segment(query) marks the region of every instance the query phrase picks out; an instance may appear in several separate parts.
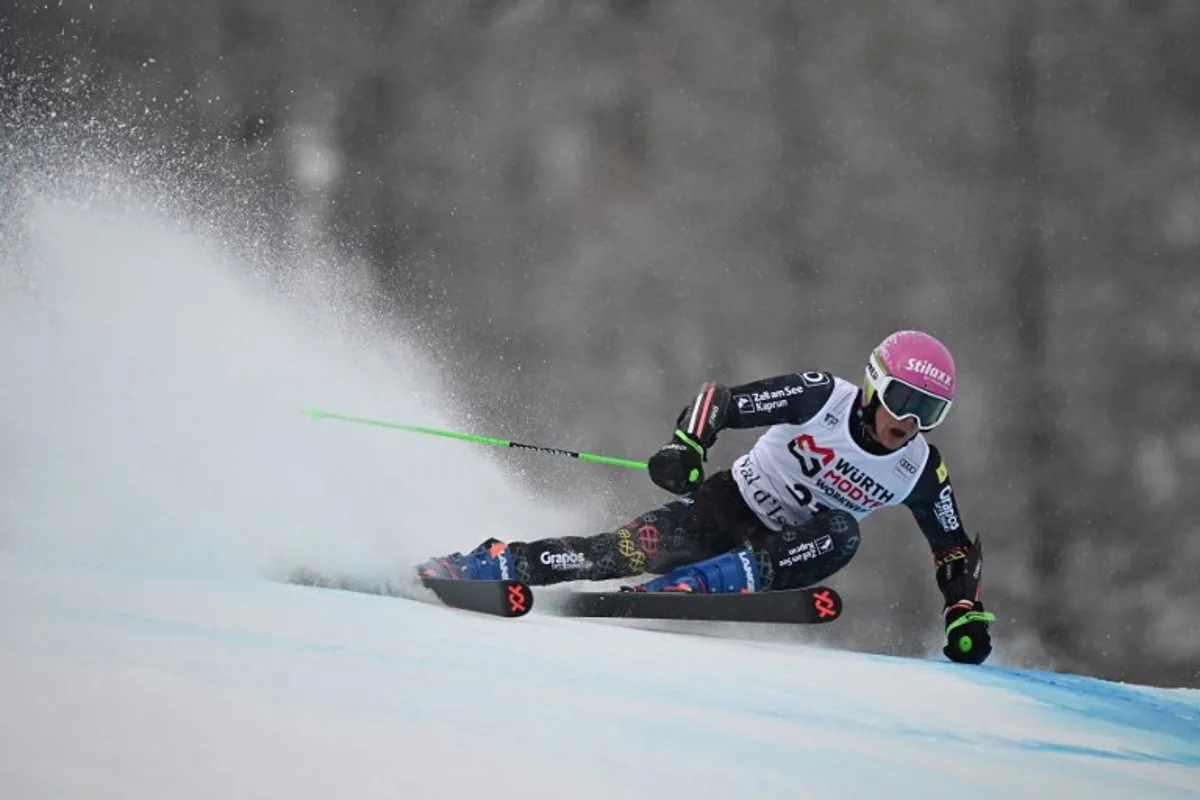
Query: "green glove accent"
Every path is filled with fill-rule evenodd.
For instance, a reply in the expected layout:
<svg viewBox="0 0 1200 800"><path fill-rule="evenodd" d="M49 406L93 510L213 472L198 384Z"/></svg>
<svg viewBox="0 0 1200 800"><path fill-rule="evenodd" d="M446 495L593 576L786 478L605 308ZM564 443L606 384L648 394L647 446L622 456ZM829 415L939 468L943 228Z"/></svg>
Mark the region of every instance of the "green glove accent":
<svg viewBox="0 0 1200 800"><path fill-rule="evenodd" d="M957 618L954 622L950 623L946 628L946 633L947 637L957 627L976 621L990 622L995 621L996 617L992 612L986 612L970 611ZM964 652L968 652L971 648L970 644L964 649L960 640L960 649ZM970 637L962 637L969 641Z"/></svg>
<svg viewBox="0 0 1200 800"><path fill-rule="evenodd" d="M974 645L972 638L967 635L963 635L958 639L957 644L959 651L965 654L970 652Z"/></svg>
<svg viewBox="0 0 1200 800"><path fill-rule="evenodd" d="M701 456L702 460L706 460L706 452L705 448L691 438L681 430L677 429L675 431L675 436L683 442L691 447Z"/></svg>
<svg viewBox="0 0 1200 800"><path fill-rule="evenodd" d="M700 469L693 469L689 475L689 482L696 483L700 478Z"/></svg>

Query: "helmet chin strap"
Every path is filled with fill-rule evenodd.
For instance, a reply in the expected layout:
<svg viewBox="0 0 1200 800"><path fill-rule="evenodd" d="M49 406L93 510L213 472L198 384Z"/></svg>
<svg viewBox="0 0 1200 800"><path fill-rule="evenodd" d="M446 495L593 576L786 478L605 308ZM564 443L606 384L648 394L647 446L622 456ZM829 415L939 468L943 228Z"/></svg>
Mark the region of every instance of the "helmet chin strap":
<svg viewBox="0 0 1200 800"><path fill-rule="evenodd" d="M880 400L876 395L869 403L865 404L858 402L856 411L858 418L860 436L863 445L873 445L879 448L884 448L877 438L874 429L874 421L876 405Z"/></svg>

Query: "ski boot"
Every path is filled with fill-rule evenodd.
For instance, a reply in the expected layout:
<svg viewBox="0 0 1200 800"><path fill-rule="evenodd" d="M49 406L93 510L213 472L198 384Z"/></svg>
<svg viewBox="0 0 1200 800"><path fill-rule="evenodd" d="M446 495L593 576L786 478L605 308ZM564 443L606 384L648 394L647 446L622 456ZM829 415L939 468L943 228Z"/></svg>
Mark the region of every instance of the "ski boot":
<svg viewBox="0 0 1200 800"><path fill-rule="evenodd" d="M731 593L753 593L761 588L761 576L754 552L749 549L725 553L709 559L678 567L663 576L634 587L623 587L621 591L648 592Z"/></svg>
<svg viewBox="0 0 1200 800"><path fill-rule="evenodd" d="M414 568L420 578L434 578L458 580L508 580L514 576L513 559L506 543L494 538L489 538L468 554L457 552L421 563Z"/></svg>

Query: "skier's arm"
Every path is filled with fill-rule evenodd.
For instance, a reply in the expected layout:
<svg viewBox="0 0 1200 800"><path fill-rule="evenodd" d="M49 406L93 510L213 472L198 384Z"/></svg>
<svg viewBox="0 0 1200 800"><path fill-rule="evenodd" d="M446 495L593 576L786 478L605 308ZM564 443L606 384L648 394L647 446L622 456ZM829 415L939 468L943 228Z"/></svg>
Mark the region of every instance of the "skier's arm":
<svg viewBox="0 0 1200 800"><path fill-rule="evenodd" d="M739 429L762 427L785 423L798 424L808 421L826 404L834 388L833 375L825 372L807 372L800 374L781 375L730 387L714 382L705 383L692 401L681 413L677 421L678 430L706 449L712 446L719 431L726 428Z"/></svg>
<svg viewBox="0 0 1200 800"><path fill-rule="evenodd" d="M670 439L648 462L650 476L655 484L676 494L691 491L703 478L703 464L720 431L727 428L749 428L807 421L825 405L834 387L834 379L829 373L808 372L801 374L782 375L732 387L714 382L705 383L689 405L683 409L676 421L676 428Z"/></svg>
<svg viewBox="0 0 1200 800"><path fill-rule="evenodd" d="M936 446L930 445L930 452L923 472L904 503L909 508L926 539L936 559L942 554L958 548L969 548L971 543L962 524L962 519L954 494L947 466Z"/></svg>
<svg viewBox="0 0 1200 800"><path fill-rule="evenodd" d="M943 617L948 641L943 653L954 660L975 663L981 663L991 651L987 623L994 617L985 611L979 596L980 575L971 556L973 545L964 528L945 461L935 447L931 445L926 467L913 490L905 501L930 545L935 565L935 579L944 599Z"/></svg>

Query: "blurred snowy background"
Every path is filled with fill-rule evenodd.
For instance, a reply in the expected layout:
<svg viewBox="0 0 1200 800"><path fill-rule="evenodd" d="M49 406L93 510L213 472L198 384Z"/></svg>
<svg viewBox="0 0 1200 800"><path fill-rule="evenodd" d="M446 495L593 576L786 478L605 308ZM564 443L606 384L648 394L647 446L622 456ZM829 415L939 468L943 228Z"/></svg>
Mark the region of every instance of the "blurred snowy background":
<svg viewBox="0 0 1200 800"><path fill-rule="evenodd" d="M0 3L0 290L12 295L44 290L28 254L55 261L56 224L75 232L84 267L100 235L92 222L45 209L47 195L175 213L282 294L361 315L420 350L445 390L385 407L378 392L346 392L340 411L428 425L427 411L468 431L645 460L669 434L675 415L703 379L739 382L782 372L828 369L857 382L868 349L895 327L920 327L946 340L958 359L961 394L948 423L931 437L947 456L967 527L987 541L985 592L1006 662L1162 685L1200 686L1200 536L1190 484L1200 472L1200 156L1200 6L1190 0L1017 0L999 5L849 0L842 2L359 0L202 0L190 3L7 0ZM925 543L905 510L868 519L863 550L836 583L861 613L857 624L826 635L842 646L900 654L926 651L940 601ZM581 533L607 528L663 499L642 473L503 452L494 461L535 500L576 512ZM22 486L0 508L0 546L19 537L15 510L30 511L27 464L45 445L10 414L0 434L0 481ZM328 484L353 496L353 508L418 507L425 494L349 478ZM418 512L446 532L446 550L473 545L487 533L443 497ZM270 389L272 399L299 410L341 377L324 369L314 381ZM427 444L379 431L401 483ZM7 310L3 347L15 354L35 320ZM711 466L728 465L755 434L723 435ZM2 392L46 406L6 360ZM274 429L245 447L277 447L295 436ZM374 370L410 369L377 349ZM498 504L492 519L503 529L513 509ZM100 252L94 270L126 261ZM83 495L56 497L60 505L95 501ZM164 344L158 364L182 356ZM106 234L128 243L122 221ZM212 332L231 324L214 313Z"/></svg>

